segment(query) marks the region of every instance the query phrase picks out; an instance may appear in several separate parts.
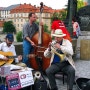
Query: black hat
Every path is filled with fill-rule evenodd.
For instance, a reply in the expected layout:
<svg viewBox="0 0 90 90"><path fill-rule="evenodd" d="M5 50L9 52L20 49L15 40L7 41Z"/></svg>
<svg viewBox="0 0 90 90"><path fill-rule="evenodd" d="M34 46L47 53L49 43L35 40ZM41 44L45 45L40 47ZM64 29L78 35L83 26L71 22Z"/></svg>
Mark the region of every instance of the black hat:
<svg viewBox="0 0 90 90"><path fill-rule="evenodd" d="M7 34L6 37L10 42L13 42L14 40L13 34Z"/></svg>

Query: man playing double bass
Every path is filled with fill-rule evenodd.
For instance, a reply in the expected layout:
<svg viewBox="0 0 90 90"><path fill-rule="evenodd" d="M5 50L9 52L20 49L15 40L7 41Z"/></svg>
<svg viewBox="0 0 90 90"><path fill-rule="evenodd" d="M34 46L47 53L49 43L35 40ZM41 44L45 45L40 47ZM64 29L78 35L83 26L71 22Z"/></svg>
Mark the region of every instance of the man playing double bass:
<svg viewBox="0 0 90 90"><path fill-rule="evenodd" d="M23 27L23 54L26 55L30 54L33 49L33 46L35 46L35 44L31 39L33 36L39 29L38 25L35 23L36 19L37 19L36 14L31 12L32 13L29 13L28 19L29 17L29 22L25 23ZM26 58L27 57L23 58L23 63L25 63L29 68L30 66L30 65L28 61L28 57Z"/></svg>
<svg viewBox="0 0 90 90"><path fill-rule="evenodd" d="M37 18L36 14L31 12L30 14L29 12L28 19L29 17L29 22L25 23L23 27L23 53L24 55L28 55L33 51L34 47L32 46L36 46L34 41L32 41L32 37L36 34L35 33L39 31L39 26L35 23ZM26 58L27 57L23 58L23 63L24 63L29 67L31 67L29 62L28 57ZM39 23L42 25L43 25L43 23Z"/></svg>
<svg viewBox="0 0 90 90"><path fill-rule="evenodd" d="M51 57L51 61L50 65L46 70L47 77L48 77L51 89L52 90L58 90L55 79L55 74L58 72L62 71L67 74L68 78L67 82L68 86L68 90L72 90L73 89L73 85L75 77L75 68L74 63L72 59L73 52L72 45L70 41L63 38L63 37L67 35L63 33L61 29L56 29L54 33L51 35L55 37L55 40L50 43L49 47L45 50L44 55L46 57ZM65 55L64 57L59 55Z"/></svg>

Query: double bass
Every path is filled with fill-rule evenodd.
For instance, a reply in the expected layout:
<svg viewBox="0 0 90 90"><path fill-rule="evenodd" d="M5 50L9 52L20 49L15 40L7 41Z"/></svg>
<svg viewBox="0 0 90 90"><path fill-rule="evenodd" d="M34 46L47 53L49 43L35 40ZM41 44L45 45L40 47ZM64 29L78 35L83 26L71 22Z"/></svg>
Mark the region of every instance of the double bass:
<svg viewBox="0 0 90 90"><path fill-rule="evenodd" d="M39 31L32 37L32 41L36 44L36 48L35 46L34 49L33 53L36 57L29 58L31 59L29 60L31 67L35 70L39 70L40 68L44 71L47 69L50 64L50 58L45 58L44 56L44 52L45 50L48 46L49 42L51 42L51 40L52 40L50 35L48 33L44 32L43 28L44 30L43 26L40 25L40 23L42 19L41 14L42 16L43 8L43 2L41 2L40 5L41 5L40 10L39 24Z"/></svg>

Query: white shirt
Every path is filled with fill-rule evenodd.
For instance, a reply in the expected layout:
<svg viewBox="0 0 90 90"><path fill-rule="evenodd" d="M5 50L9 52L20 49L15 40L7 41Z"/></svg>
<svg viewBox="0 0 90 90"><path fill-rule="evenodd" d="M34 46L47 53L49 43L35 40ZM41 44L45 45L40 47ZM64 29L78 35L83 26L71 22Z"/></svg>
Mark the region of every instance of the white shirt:
<svg viewBox="0 0 90 90"><path fill-rule="evenodd" d="M8 47L6 43L7 42L4 42L0 44L0 50L4 52L12 52L14 56L16 56L15 46L12 44L12 45ZM4 57L4 55L0 54L0 58L3 59ZM18 63L18 61L19 63L18 58L15 58L15 62Z"/></svg>

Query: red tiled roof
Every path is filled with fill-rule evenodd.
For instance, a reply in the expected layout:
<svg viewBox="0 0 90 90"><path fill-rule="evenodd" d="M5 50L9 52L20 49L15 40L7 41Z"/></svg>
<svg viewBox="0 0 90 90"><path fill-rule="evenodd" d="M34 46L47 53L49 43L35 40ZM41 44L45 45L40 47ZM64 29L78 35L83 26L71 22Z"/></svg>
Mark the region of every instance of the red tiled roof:
<svg viewBox="0 0 90 90"><path fill-rule="evenodd" d="M18 13L23 12L27 13L32 12L40 12L40 7L36 7L35 5L33 6L34 5L23 3L25 4L20 4L20 6L18 6L10 11L12 12L10 13L17 13L20 12ZM44 5L43 8L44 9L43 12L47 13L50 12L48 13L53 13L53 9L50 7Z"/></svg>
<svg viewBox="0 0 90 90"><path fill-rule="evenodd" d="M31 11L34 12L36 11L36 7L31 5L32 4L28 4L24 3L25 4L20 4L20 6L18 6L10 11L12 12L10 13L19 13L17 12L21 13L19 12L25 12L26 13Z"/></svg>

